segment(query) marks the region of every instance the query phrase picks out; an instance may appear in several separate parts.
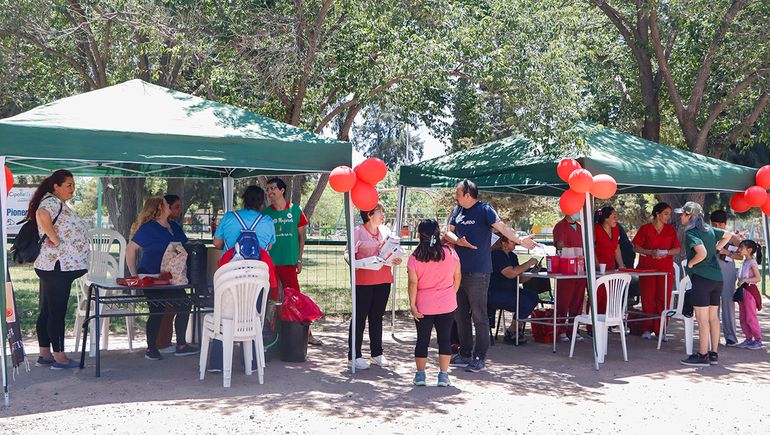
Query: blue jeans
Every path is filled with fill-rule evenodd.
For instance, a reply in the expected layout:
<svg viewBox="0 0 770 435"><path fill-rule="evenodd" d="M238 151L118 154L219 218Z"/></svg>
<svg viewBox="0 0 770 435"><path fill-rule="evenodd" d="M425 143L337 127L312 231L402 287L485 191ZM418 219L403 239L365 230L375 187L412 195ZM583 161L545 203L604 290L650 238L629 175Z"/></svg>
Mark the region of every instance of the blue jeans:
<svg viewBox="0 0 770 435"><path fill-rule="evenodd" d="M516 292L510 289L499 289L489 288L488 293L488 299L487 306L491 321L490 325L494 324L495 310L500 309L511 312L516 312ZM539 297L537 293L531 290L523 289L519 293L519 306L520 312L517 317L523 319L529 317L539 302Z"/></svg>

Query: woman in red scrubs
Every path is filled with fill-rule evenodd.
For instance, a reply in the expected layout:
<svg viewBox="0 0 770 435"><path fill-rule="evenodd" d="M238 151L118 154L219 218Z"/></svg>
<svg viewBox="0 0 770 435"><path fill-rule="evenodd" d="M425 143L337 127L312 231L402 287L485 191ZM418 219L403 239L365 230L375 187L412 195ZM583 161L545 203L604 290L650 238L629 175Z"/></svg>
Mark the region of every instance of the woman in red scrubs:
<svg viewBox="0 0 770 435"><path fill-rule="evenodd" d="M618 220L618 215L614 208L610 206L606 206L596 212L594 218L595 222L594 231L595 250L597 265L602 264L606 264L606 271L611 271L620 268L625 268L623 262L619 244L620 240L619 230L617 226ZM606 310L606 292L604 288L600 287L597 292L597 313L604 314Z"/></svg>
<svg viewBox="0 0 770 435"><path fill-rule="evenodd" d="M654 206L652 212L653 221L642 226L637 233L633 240L634 249L640 256L638 267L642 269L652 269L657 271L666 272L668 276L660 276L640 277L639 281L642 309L644 313L657 316L666 308L664 301L670 301L672 289L674 285L674 270L673 259L680 251L681 246L674 227L668 223L673 209L666 203L662 202ZM645 322L642 338L651 339L653 334L658 332L659 322L652 320Z"/></svg>

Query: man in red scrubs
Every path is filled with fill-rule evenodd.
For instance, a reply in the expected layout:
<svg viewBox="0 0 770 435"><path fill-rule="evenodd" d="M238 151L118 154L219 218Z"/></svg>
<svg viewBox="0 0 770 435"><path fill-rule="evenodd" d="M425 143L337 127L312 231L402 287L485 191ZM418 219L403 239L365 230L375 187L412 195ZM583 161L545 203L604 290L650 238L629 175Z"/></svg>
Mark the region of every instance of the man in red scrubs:
<svg viewBox="0 0 770 435"><path fill-rule="evenodd" d="M573 317L582 313L586 286L586 281L583 279L570 279L568 280L557 280L556 310L558 317ZM582 237L582 229L580 224L575 220L579 218L579 213L575 215L567 215L553 227L553 238L556 249L559 251L565 248L583 248ZM564 342L569 341L569 337L567 334L570 330L566 327L559 327L559 339ZM582 341L582 336L578 335L576 341Z"/></svg>

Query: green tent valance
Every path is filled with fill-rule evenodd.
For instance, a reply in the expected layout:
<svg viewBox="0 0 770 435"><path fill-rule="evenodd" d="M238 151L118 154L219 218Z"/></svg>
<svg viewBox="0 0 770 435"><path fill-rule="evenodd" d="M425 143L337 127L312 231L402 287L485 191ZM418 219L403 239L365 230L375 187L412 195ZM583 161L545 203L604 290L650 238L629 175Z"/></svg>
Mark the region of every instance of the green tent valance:
<svg viewBox="0 0 770 435"><path fill-rule="evenodd" d="M592 123L580 122L575 127L577 136L585 141L584 152L573 151L570 155L556 157L545 154L537 143L520 136L513 136L409 166L401 166L399 184L411 187L453 187L464 179L471 179L483 190L510 193L557 196L567 190L569 186L557 177L556 166L563 157L575 158L594 175L604 173L613 176L617 182L619 193L655 193L741 191L754 184L756 169L729 163L721 160L662 145Z"/></svg>
<svg viewBox="0 0 770 435"><path fill-rule="evenodd" d="M279 174L327 172L340 165L350 165L352 153L350 143L322 138L308 131L229 105L211 101L137 80L133 80L114 86L65 98L0 121L0 155L7 156L9 168L16 174L41 174L66 167L76 175L93 176L153 176L199 178L243 177L269 173Z"/></svg>

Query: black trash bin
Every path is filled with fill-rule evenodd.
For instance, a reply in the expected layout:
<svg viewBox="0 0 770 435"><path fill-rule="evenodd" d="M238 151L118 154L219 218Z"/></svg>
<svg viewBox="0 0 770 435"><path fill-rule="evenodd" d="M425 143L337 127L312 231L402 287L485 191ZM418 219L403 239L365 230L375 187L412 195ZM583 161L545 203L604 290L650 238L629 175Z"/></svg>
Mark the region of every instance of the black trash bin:
<svg viewBox="0 0 770 435"><path fill-rule="evenodd" d="M279 341L280 355L281 360L287 362L305 362L307 353L309 327L311 323L301 322L297 322L281 321L280 326L280 337Z"/></svg>

